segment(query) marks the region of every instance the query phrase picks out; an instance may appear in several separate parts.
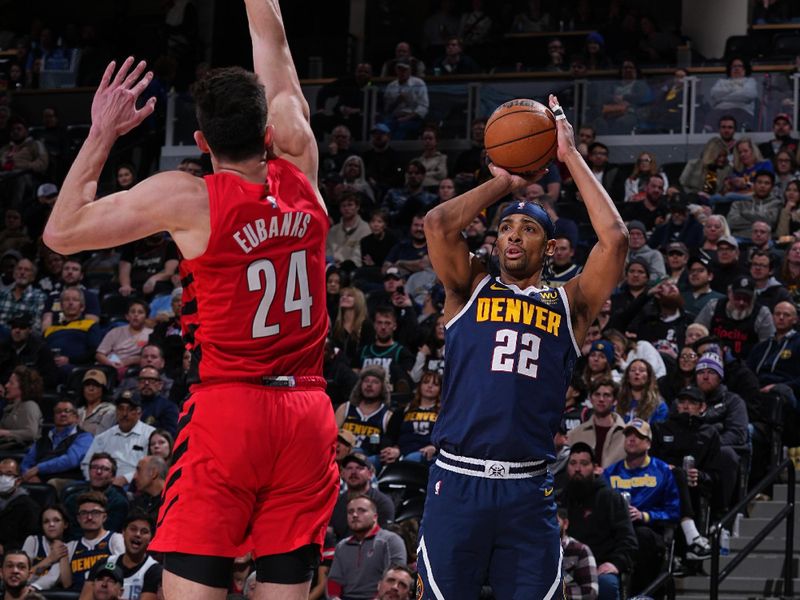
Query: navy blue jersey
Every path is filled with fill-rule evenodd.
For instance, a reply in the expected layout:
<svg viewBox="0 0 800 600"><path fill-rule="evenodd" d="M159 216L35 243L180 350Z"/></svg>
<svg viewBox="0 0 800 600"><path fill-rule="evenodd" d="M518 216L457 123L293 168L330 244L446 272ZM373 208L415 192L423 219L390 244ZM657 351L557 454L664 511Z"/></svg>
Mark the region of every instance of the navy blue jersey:
<svg viewBox="0 0 800 600"><path fill-rule="evenodd" d="M351 432L356 438L354 448L358 448L368 455L379 454L381 438L385 432L388 421L391 416L387 407L383 405L370 414L364 414L359 407L347 402L346 417L341 427Z"/></svg>
<svg viewBox="0 0 800 600"><path fill-rule="evenodd" d="M553 437L558 428L565 402L565 393L579 349L572 331L568 299L563 288L529 288L522 290L513 285L507 285L487 275L476 288L467 304L446 326L447 357L444 368L442 406L432 437L434 445L464 456L509 461L555 460Z"/></svg>

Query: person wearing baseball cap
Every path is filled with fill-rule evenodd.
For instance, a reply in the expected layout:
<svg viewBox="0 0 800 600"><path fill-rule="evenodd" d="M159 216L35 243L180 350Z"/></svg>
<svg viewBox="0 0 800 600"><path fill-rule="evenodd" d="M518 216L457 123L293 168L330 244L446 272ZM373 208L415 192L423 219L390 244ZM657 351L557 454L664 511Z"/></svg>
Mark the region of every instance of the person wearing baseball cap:
<svg viewBox="0 0 800 600"><path fill-rule="evenodd" d="M644 589L659 573L666 547L661 532L662 525L677 523L681 516L679 490L671 470L665 462L648 454L652 443L652 432L647 420L633 418L624 429L625 440L624 444L625 458L608 467L603 474L609 487L619 492L630 493L629 514L638 540L639 550L635 558L630 593L634 595Z"/></svg>
<svg viewBox="0 0 800 600"><path fill-rule="evenodd" d="M746 274L746 272L740 263L740 250L738 240L729 234L721 236L717 242L716 253L716 260L712 262L711 266L713 271L714 277L711 285L712 289L721 293L727 293L728 287L734 280Z"/></svg>
<svg viewBox="0 0 800 600"><path fill-rule="evenodd" d="M100 561L92 570L88 578L92 583L92 600L118 600L122 598L122 594L124 582L124 573L118 557L113 557L104 561Z"/></svg>
<svg viewBox="0 0 800 600"><path fill-rule="evenodd" d="M663 256L661 252L652 248L647 245L647 232L645 224L639 220L630 220L627 225L629 233L629 242L628 263L638 259L642 261L647 265L647 269L649 273L650 280L658 280L666 275L666 269Z"/></svg>
<svg viewBox="0 0 800 600"><path fill-rule="evenodd" d="M702 251L689 257L687 264L687 277L688 289L682 293L684 308L688 314L698 315L710 300L725 298L724 294L712 289L711 284L714 276L710 257Z"/></svg>
<svg viewBox="0 0 800 600"><path fill-rule="evenodd" d="M791 136L793 124L791 116L784 112L774 115L772 128L774 137L770 140L759 144L758 147L764 159L773 161L780 150L786 150L794 155L796 154L800 140Z"/></svg>

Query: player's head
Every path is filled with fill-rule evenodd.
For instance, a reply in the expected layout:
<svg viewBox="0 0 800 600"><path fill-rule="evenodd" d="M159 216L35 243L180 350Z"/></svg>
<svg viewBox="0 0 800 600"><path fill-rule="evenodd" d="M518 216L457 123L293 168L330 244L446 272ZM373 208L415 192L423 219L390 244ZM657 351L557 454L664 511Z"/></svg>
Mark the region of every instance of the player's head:
<svg viewBox="0 0 800 600"><path fill-rule="evenodd" d="M502 212L498 229L497 247L499 255L501 273L517 278L527 278L541 270L546 256L552 256L555 250L554 226L549 216L539 203L527 201L516 201L509 204Z"/></svg>
<svg viewBox="0 0 800 600"><path fill-rule="evenodd" d="M193 92L200 131L195 133L195 139L201 151L209 151L217 159L239 161L264 156L271 137L266 125L267 109L265 90L255 74L238 67L212 69L194 85Z"/></svg>

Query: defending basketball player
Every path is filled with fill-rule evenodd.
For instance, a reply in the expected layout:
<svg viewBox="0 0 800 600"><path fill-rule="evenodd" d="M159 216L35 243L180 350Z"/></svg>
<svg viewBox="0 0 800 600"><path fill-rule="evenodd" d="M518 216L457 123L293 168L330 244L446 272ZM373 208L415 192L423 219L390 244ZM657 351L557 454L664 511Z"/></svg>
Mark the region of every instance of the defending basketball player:
<svg viewBox="0 0 800 600"><path fill-rule="evenodd" d="M552 481L546 464L554 459L553 438L558 426L571 370L587 330L619 280L627 250L627 230L609 197L597 182L575 147L573 131L553 95L548 101L557 121L558 156L568 167L582 195L599 241L589 255L584 271L561 288L541 287L543 260L554 252L553 225L545 211L535 203L513 203L502 212L498 235L500 277L490 277L481 262L471 257L461 232L484 209L530 181L492 166L494 179L428 212L425 223L430 259L447 292L445 306L447 359L445 368L442 409L432 438L440 453L431 469L418 553L420 599L476 599L487 575L497 600L561 598L561 553Z"/></svg>
<svg viewBox="0 0 800 600"><path fill-rule="evenodd" d="M118 245L162 231L169 231L193 273L200 326L196 334L199 380L185 404L175 443L174 463L167 481L153 549L165 553L164 591L168 600L225 598L233 559L252 549L256 564L258 600L305 600L338 489L338 472L335 466L336 425L321 375L324 339L327 331L324 272L328 217L317 189L317 148L308 121L308 108L301 91L286 40L278 0L246 0L257 75L237 68L212 70L193 90L200 129L194 134L198 147L211 155L214 174L201 179L179 171L163 172L147 179L130 190L94 200L99 175L115 140L141 123L154 110L153 100L138 109L135 102L152 78L145 65L128 58L118 70L113 62L107 67L93 101L91 130L67 177L45 232L46 245L63 254Z"/></svg>

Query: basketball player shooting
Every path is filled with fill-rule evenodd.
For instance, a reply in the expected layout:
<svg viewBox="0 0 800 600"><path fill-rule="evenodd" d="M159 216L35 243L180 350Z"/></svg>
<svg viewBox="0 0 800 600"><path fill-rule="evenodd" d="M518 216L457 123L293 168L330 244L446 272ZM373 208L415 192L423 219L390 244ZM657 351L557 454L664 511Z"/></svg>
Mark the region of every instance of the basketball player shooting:
<svg viewBox="0 0 800 600"><path fill-rule="evenodd" d="M544 258L554 253L553 224L541 206L530 202L513 202L502 212L496 246L499 256L500 276L491 278L480 261L471 257L461 233L479 213L515 190L529 185L532 181L491 165L493 178L465 194L435 207L426 215L425 228L431 262L446 291L445 307L447 360L445 364L442 409L432 436L439 453L431 468L418 551L418 597L431 600L476 599L487 576L498 600L561 598L561 551L551 477L546 465L555 458L553 438L560 421L568 381L586 332L620 278L627 250L627 230L613 204L575 148L573 130L552 94L548 102L556 118L558 158L566 164L583 198L598 239L581 274L558 289L541 287Z"/></svg>
<svg viewBox="0 0 800 600"><path fill-rule="evenodd" d="M225 598L234 558L252 549L257 571L256 599L263 600L305 600L320 556L320 545L338 493L338 471L335 465L336 426L322 376L323 347L327 329L324 271L328 217L317 188L317 148L287 42L277 0L246 0L257 75L238 68L213 70L197 84L194 94L200 130L194 133L199 149L210 153L214 174L201 179L177 170L154 175L127 191L94 200L98 178L115 140L140 124L155 109L152 99L139 108L135 104L153 76L129 57L118 69L113 62L107 67L93 101L91 130L68 174L43 236L47 245L62 254L116 246L163 231L171 233L194 275L200 326L196 335L200 380L185 403L175 443L174 462L165 487L157 534L150 548L165 554L164 592L168 600Z"/></svg>

